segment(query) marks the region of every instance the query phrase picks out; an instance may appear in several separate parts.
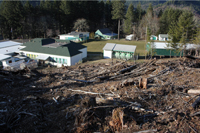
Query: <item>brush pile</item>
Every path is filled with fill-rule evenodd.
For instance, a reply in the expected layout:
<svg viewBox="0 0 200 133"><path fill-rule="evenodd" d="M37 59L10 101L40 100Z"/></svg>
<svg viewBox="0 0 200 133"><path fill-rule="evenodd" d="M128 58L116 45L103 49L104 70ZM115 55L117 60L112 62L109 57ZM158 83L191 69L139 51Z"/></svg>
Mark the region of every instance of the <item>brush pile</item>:
<svg viewBox="0 0 200 133"><path fill-rule="evenodd" d="M200 131L200 97L200 60L187 58L183 58L162 59L158 60L154 59L141 63L135 63L116 60L112 63L111 60L104 60L97 63L93 62L79 64L70 67L56 68L52 67L42 68L38 68L29 72L26 71L15 73L0 71L0 131L5 132L69 132L73 133L78 132L135 132L139 133L144 132L196 132Z"/></svg>

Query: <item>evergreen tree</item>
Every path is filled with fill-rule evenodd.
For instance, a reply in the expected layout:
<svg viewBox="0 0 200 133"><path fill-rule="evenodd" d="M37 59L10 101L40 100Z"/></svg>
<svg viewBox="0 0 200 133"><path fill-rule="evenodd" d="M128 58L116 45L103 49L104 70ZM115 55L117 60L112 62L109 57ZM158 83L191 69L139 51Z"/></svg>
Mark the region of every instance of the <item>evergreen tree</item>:
<svg viewBox="0 0 200 133"><path fill-rule="evenodd" d="M182 12L180 9L167 8L164 12L161 18L160 19L160 33L162 34L166 34L168 33L172 23L173 24L174 24L178 22L178 19Z"/></svg>
<svg viewBox="0 0 200 133"><path fill-rule="evenodd" d="M133 30L134 15L134 7L132 3L130 3L130 4L127 11L124 22L124 32L127 34L131 34Z"/></svg>
<svg viewBox="0 0 200 133"><path fill-rule="evenodd" d="M105 13L105 26L106 28L110 28L113 24L111 23L113 23L112 18L112 14L111 13L112 9L112 5L110 1L111 0L107 0L105 6L104 15Z"/></svg>
<svg viewBox="0 0 200 133"><path fill-rule="evenodd" d="M6 22L7 23L3 23L6 24L6 27L9 27L10 30L8 31L12 31L9 34L9 38L10 38L14 39L13 38L17 37L17 35L21 35L22 33L22 23L21 23L23 20L23 7L21 2L19 1L3 1L1 4L1 11L0 15L2 15L2 16Z"/></svg>
<svg viewBox="0 0 200 133"><path fill-rule="evenodd" d="M150 2L148 9L147 8L147 13L151 13L153 16L153 8L151 3Z"/></svg>
<svg viewBox="0 0 200 133"><path fill-rule="evenodd" d="M162 9L161 9L158 14L158 18L160 18L161 17L163 13Z"/></svg>
<svg viewBox="0 0 200 133"><path fill-rule="evenodd" d="M141 3L139 2L137 6L136 12L137 20L138 21L140 21L142 18L142 12Z"/></svg>
<svg viewBox="0 0 200 133"><path fill-rule="evenodd" d="M61 17L60 6L61 1L54 0L53 5L53 7L52 11L53 9L53 14L52 15L55 21L55 35L59 35L57 34L60 33L61 21L62 15Z"/></svg>
<svg viewBox="0 0 200 133"><path fill-rule="evenodd" d="M180 38L180 43L179 47L183 47L185 51L186 46L186 43L192 38L191 34L192 36L194 24L193 17L193 13L188 11L184 11L179 18L177 26L178 26L178 32L180 35L179 34Z"/></svg>
<svg viewBox="0 0 200 133"><path fill-rule="evenodd" d="M65 0L61 1L60 6L60 12L62 17L61 22L62 27L61 28L61 33L65 33L69 32L73 25L72 24L73 18L70 18L72 17L70 16L75 14L71 14L72 9L70 9L74 7L72 5L71 7L71 2L69 1L63 1Z"/></svg>
<svg viewBox="0 0 200 133"><path fill-rule="evenodd" d="M200 41L200 29L199 27L196 29L196 33L194 38L193 43L197 45L197 48L195 50L195 56L199 56L199 52L197 51L199 51Z"/></svg>
<svg viewBox="0 0 200 133"><path fill-rule="evenodd" d="M169 34L171 38L171 41L169 41L169 46L176 49L176 50L180 52L183 48L184 50L186 46L186 44L191 38L192 40L192 36L191 36L193 32L194 23L193 18L193 13L188 11L183 11L183 12L178 19L178 22L173 22L170 26L170 27L168 35Z"/></svg>
<svg viewBox="0 0 200 133"><path fill-rule="evenodd" d="M147 41L150 41L151 34L152 34L150 29L151 28L147 27Z"/></svg>
<svg viewBox="0 0 200 133"><path fill-rule="evenodd" d="M125 1L121 0L117 1L113 1L112 6L112 10L113 8L112 13L112 19L117 19L118 21L118 39L119 41L120 27L120 20L124 19L125 5Z"/></svg>
<svg viewBox="0 0 200 133"><path fill-rule="evenodd" d="M33 18L34 20L33 15L33 11L32 13L33 9L33 6L29 3L31 2L27 1L26 2L24 5L24 15L25 19L24 17L23 33L23 38L26 38L27 35L29 39L30 37L31 39L33 27L33 20L34 22Z"/></svg>

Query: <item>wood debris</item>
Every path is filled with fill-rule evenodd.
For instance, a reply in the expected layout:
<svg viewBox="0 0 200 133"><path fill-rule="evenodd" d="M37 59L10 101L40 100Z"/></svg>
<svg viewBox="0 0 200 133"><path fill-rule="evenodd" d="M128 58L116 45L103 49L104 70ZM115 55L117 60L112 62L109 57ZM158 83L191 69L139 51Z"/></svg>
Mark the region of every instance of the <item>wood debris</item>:
<svg viewBox="0 0 200 133"><path fill-rule="evenodd" d="M38 68L34 70L27 70L16 72L0 71L0 132L69 132L73 133L78 132L132 132L140 133L145 132L196 132L200 131L200 109L199 105L200 67L200 59L185 58L177 58L153 60L148 60L142 63L137 63L115 60L111 62L111 60L105 60L94 63L89 62L68 67L58 68L50 67Z"/></svg>

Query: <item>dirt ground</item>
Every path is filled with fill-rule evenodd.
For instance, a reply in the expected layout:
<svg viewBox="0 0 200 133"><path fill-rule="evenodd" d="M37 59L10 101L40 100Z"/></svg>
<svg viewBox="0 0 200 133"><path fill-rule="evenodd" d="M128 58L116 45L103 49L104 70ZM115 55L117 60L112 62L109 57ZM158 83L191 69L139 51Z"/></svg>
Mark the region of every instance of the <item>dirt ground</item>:
<svg viewBox="0 0 200 133"><path fill-rule="evenodd" d="M66 132L70 133L81 132L104 132L111 133L116 131L124 133L142 132L157 132L161 133L168 132L200 132L200 102L199 93L190 94L188 90L195 90L199 91L200 87L200 59L186 58L161 59L148 60L142 63L127 62L120 60L102 60L80 64L74 66L61 68L49 67L44 68L40 67L31 71L24 71L12 73L4 71L0 71L0 132L36 132L61 133Z"/></svg>

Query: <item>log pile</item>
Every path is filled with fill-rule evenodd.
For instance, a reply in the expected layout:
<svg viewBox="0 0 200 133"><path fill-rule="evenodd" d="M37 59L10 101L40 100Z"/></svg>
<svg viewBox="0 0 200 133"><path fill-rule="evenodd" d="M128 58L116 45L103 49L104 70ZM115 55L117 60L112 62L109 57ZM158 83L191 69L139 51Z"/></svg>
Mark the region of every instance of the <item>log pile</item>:
<svg viewBox="0 0 200 133"><path fill-rule="evenodd" d="M196 132L200 131L200 104L199 100L200 80L200 59L182 58L173 58L171 59L156 60L156 59L146 61L142 63L134 63L130 62L105 60L108 62L100 61L97 63L84 63L69 67L57 68L50 67L44 68L38 68L34 70L15 73L0 71L0 131L5 132L95 132L135 132L139 133L144 132Z"/></svg>

